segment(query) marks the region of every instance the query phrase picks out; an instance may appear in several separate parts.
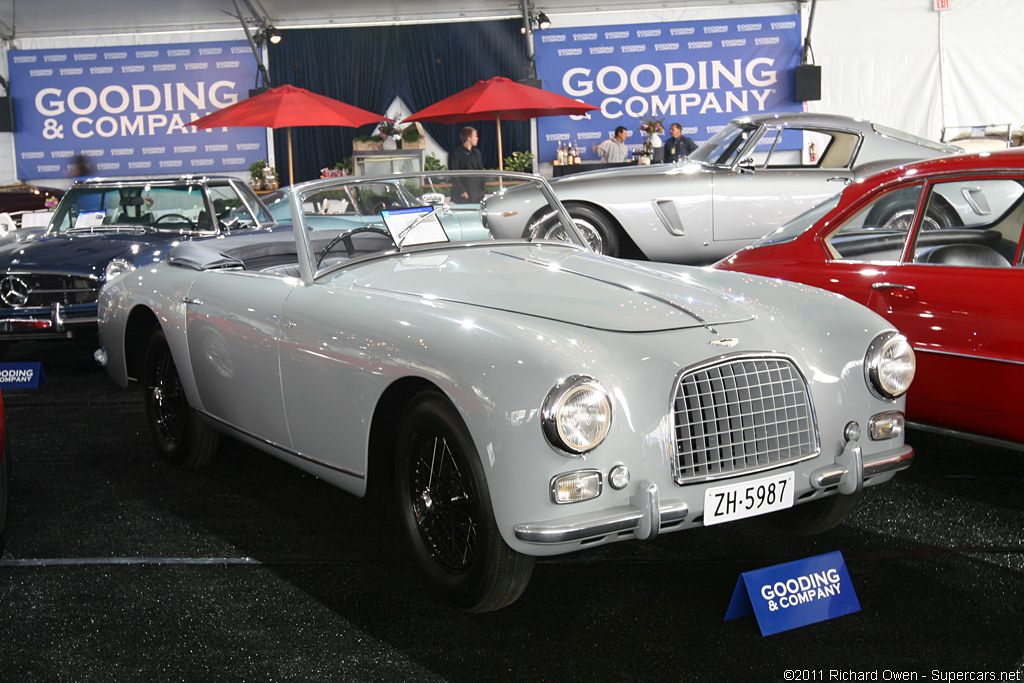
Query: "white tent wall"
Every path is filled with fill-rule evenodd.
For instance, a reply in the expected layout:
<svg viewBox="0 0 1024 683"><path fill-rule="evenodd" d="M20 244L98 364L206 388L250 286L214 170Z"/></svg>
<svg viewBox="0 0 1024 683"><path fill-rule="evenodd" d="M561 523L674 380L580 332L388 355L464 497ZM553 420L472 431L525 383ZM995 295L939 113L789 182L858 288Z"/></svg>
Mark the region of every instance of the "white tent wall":
<svg viewBox="0 0 1024 683"><path fill-rule="evenodd" d="M822 67L822 100L807 103L808 110L843 114L866 118L931 139L938 139L943 127L1007 122L1017 129L1024 123L1024 89L1020 85L1024 61L1024 0L950 0L950 10L935 11L934 0L816 0L811 39L814 62ZM648 9L632 5L628 11L558 12L559 1L553 0L543 8L556 26L582 26L803 13L805 30L810 16L811 2L742 2ZM0 71L6 76L6 49L201 41L243 36L241 31L132 34L127 26L109 35L84 37L17 39L0 48ZM0 185L16 182L12 133L0 133ZM562 5L568 10L574 4L567 1ZM334 25L343 25L343 16Z"/></svg>
<svg viewBox="0 0 1024 683"><path fill-rule="evenodd" d="M936 11L932 0L817 0L810 41L815 62L822 67L822 100L807 104L811 111L839 113L871 119L930 139L939 139L943 127L1007 122L1017 129L1024 121L1024 91L1020 86L1024 52L1024 0L951 0L949 10Z"/></svg>

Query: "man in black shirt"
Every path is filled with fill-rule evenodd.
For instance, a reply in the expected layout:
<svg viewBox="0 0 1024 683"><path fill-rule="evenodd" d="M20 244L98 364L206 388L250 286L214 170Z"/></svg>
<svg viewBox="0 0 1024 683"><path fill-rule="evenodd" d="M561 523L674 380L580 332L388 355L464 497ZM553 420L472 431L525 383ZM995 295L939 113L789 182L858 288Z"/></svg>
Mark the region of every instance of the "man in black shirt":
<svg viewBox="0 0 1024 683"><path fill-rule="evenodd" d="M449 170L483 170L482 159L480 152L476 147L478 142L478 133L475 128L467 126L463 128L460 134L461 144L449 152ZM479 203L485 195L484 178L452 178L452 203Z"/></svg>
<svg viewBox="0 0 1024 683"><path fill-rule="evenodd" d="M670 127L670 133L671 137L664 143L664 163L672 163L682 159L694 151L697 147L696 143L690 138L681 134L682 129L680 123L673 123Z"/></svg>

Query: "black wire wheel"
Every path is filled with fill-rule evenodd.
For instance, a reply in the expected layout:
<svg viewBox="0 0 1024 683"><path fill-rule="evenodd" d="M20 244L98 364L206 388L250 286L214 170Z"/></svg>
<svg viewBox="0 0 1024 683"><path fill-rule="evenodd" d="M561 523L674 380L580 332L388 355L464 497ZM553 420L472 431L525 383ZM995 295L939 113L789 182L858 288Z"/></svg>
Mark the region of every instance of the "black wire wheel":
<svg viewBox="0 0 1024 683"><path fill-rule="evenodd" d="M198 468L208 464L216 450L219 439L218 433L202 421L195 410L189 405L174 360L163 331L158 328L150 338L146 351L143 376L143 393L149 425L156 444L162 456L169 461L184 468Z"/></svg>
<svg viewBox="0 0 1024 683"><path fill-rule="evenodd" d="M396 452L396 478L399 508L403 529L412 548L415 560L430 585L442 595L466 611L483 612L495 610L514 602L524 590L532 573L534 558L514 551L503 540L495 522L488 489L478 455L467 429L451 403L439 392L428 390L417 395L406 411L400 427Z"/></svg>

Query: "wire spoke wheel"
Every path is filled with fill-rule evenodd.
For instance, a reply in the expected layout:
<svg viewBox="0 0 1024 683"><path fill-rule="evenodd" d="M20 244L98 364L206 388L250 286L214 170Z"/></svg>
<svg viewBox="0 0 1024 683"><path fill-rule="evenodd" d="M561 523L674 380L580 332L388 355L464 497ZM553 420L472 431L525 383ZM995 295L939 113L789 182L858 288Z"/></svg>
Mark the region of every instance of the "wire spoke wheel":
<svg viewBox="0 0 1024 683"><path fill-rule="evenodd" d="M472 478L466 475L453 455L450 444L442 435L422 440L418 445L411 463L412 505L416 513L416 522L420 533L435 560L448 571L464 572L476 554L480 513L479 504Z"/></svg>

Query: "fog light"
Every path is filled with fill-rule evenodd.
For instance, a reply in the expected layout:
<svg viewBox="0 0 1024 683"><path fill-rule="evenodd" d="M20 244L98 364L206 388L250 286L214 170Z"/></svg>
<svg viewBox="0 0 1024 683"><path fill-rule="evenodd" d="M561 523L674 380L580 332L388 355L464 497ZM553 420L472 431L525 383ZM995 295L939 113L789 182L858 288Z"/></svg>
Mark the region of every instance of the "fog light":
<svg viewBox="0 0 1024 683"><path fill-rule="evenodd" d="M609 483L612 488L616 490L620 490L624 488L628 485L630 478L630 474L628 468L625 466L620 464L613 467L609 473Z"/></svg>
<svg viewBox="0 0 1024 683"><path fill-rule="evenodd" d="M901 437L904 433L905 427L905 416L900 412L890 412L873 416L870 421L870 436L871 440L883 440Z"/></svg>
<svg viewBox="0 0 1024 683"><path fill-rule="evenodd" d="M551 492L552 502L559 504L567 504L585 501L598 497L602 489L601 473L595 470L586 470L562 474L554 477L551 483Z"/></svg>

